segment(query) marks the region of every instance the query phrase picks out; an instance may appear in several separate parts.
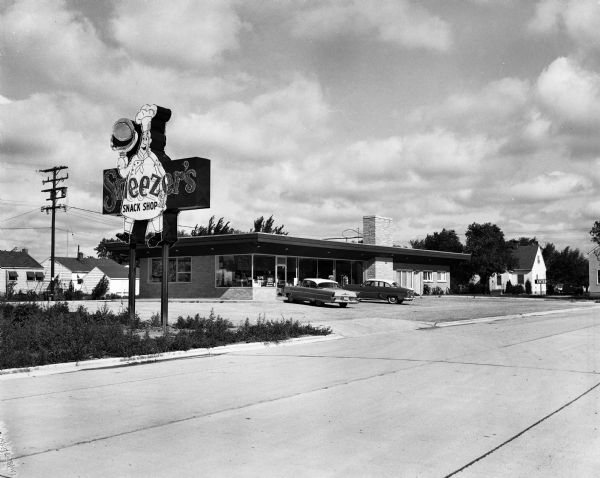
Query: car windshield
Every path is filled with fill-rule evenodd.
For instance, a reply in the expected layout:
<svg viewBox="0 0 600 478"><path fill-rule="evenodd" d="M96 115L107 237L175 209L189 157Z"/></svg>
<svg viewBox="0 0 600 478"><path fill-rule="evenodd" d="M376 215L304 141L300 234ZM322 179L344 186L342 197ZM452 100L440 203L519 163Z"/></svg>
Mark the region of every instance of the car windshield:
<svg viewBox="0 0 600 478"><path fill-rule="evenodd" d="M317 285L318 288L339 288L339 285L335 282L322 282Z"/></svg>

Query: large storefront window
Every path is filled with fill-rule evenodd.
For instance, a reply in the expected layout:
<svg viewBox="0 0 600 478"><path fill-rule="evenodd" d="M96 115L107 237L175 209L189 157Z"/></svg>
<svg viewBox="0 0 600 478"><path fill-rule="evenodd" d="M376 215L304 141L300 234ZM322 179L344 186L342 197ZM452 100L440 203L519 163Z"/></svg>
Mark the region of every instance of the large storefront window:
<svg viewBox="0 0 600 478"><path fill-rule="evenodd" d="M258 255L254 255L254 280L258 286L269 287L275 287L275 273L276 269L275 256Z"/></svg>
<svg viewBox="0 0 600 478"><path fill-rule="evenodd" d="M334 279L334 261L326 259L318 259L318 277L324 279Z"/></svg>
<svg viewBox="0 0 600 478"><path fill-rule="evenodd" d="M297 257L287 257L286 266L286 275L287 273L286 281L288 285L295 285L294 279L297 279Z"/></svg>
<svg viewBox="0 0 600 478"><path fill-rule="evenodd" d="M224 256L217 256L216 269L216 287L252 287L252 255L226 255Z"/></svg>
<svg viewBox="0 0 600 478"><path fill-rule="evenodd" d="M298 267L299 271L299 275L298 279L303 280L307 278L317 278L318 263L318 259L306 258L299 258L299 265Z"/></svg>
<svg viewBox="0 0 600 478"><path fill-rule="evenodd" d="M169 282L191 282L191 257L180 257L178 258L170 258L168 265L168 278ZM151 258L150 277L150 282L162 282L162 258Z"/></svg>
<svg viewBox="0 0 600 478"><path fill-rule="evenodd" d="M339 284L343 286L352 283L352 263L349 261L336 261L336 275L335 279Z"/></svg>
<svg viewBox="0 0 600 478"><path fill-rule="evenodd" d="M285 284L292 285L306 278L328 278L332 276L341 284L354 284L362 282L362 265L360 261L307 258L302 257L261 255L228 255L216 256L215 281L216 287L250 287L254 286L269 287L281 287Z"/></svg>

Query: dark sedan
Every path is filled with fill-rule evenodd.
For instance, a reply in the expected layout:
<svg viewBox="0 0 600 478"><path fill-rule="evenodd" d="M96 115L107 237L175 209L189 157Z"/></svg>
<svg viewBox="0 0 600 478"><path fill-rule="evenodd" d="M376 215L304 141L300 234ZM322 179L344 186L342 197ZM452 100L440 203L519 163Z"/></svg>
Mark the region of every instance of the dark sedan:
<svg viewBox="0 0 600 478"><path fill-rule="evenodd" d="M411 301L414 297L414 290L400 286L397 282L380 279L370 279L361 284L351 285L344 286L344 289L350 290L357 293L359 300L370 299L386 300L389 304L400 304L405 301Z"/></svg>

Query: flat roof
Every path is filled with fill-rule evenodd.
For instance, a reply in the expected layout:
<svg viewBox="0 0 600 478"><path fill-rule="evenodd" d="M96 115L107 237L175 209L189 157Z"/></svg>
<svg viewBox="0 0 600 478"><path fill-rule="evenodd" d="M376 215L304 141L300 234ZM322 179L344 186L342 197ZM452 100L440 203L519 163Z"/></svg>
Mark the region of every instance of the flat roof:
<svg viewBox="0 0 600 478"><path fill-rule="evenodd" d="M396 262L423 264L448 264L470 260L472 255L461 253L363 244L297 237L292 236L253 232L253 233L182 237L170 248L170 255L174 257L179 256L249 254L259 254L280 255L355 260L368 260L376 257L389 258ZM161 257L161 248L150 248L140 244L137 248L137 256L141 258L146 257ZM128 254L129 246L121 242L106 243L107 249L121 254Z"/></svg>

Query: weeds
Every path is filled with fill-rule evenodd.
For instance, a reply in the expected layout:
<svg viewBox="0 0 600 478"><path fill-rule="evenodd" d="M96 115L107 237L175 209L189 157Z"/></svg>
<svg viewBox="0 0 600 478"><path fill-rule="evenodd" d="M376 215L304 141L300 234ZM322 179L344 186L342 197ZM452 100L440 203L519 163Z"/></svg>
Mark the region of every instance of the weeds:
<svg viewBox="0 0 600 478"><path fill-rule="evenodd" d="M0 303L0 369L33 366L106 357L116 357L153 354L170 351L212 347L240 342L266 342L283 340L304 335L326 335L331 333L330 328L317 328L291 320L270 321L261 315L254 325L248 319L239 327L211 311L208 317L201 317L198 313L193 317L179 317L174 326L175 332L153 338L136 313L133 323L130 323L129 312L125 309L116 314L105 305L94 313L89 313L82 305L74 312L70 312L67 302L58 303L46 308L32 302L18 304ZM154 313L148 326L160 325L160 316Z"/></svg>

